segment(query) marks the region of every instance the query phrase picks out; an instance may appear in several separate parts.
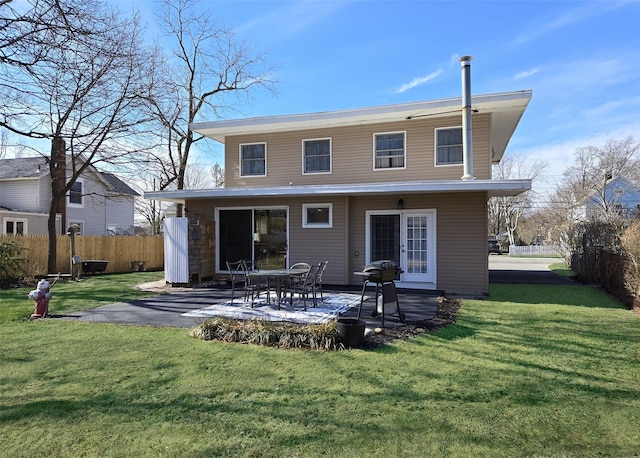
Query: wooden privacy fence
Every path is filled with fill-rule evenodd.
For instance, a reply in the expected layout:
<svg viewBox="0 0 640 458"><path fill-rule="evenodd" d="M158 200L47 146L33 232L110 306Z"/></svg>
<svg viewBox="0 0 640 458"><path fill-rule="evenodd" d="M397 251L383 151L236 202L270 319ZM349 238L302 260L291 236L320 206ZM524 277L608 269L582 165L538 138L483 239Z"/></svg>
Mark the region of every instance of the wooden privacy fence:
<svg viewBox="0 0 640 458"><path fill-rule="evenodd" d="M145 261L145 268L151 270L163 269L164 259L163 236L75 236L75 255L80 257L84 260L104 260L109 261L105 273L127 272L132 270L132 261ZM46 275L47 271L48 245L48 235L0 235L0 243L12 241L25 248L21 256L25 261L25 274L29 276ZM56 273L71 273L71 237L64 235L58 235L57 240Z"/></svg>

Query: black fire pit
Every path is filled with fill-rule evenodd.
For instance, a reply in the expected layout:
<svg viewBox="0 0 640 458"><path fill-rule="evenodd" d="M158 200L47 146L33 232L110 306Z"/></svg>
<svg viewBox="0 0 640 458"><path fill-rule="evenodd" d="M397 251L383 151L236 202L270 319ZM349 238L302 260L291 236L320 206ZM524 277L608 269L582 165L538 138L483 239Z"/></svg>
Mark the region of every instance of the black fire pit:
<svg viewBox="0 0 640 458"><path fill-rule="evenodd" d="M82 261L82 267L83 273L88 274L103 273L106 269L109 261L103 260L88 260L86 261Z"/></svg>
<svg viewBox="0 0 640 458"><path fill-rule="evenodd" d="M401 313L394 279L403 272L393 260L381 260L372 262L366 265L361 272L354 272L354 274L363 277L364 281L358 315L358 319L360 319L366 288L369 284L374 284L376 293L374 308L372 313L372 317L376 317L378 312L378 299L382 295L381 320L381 326L384 327L385 305L387 303L396 302L398 317L402 323L405 319L405 315Z"/></svg>

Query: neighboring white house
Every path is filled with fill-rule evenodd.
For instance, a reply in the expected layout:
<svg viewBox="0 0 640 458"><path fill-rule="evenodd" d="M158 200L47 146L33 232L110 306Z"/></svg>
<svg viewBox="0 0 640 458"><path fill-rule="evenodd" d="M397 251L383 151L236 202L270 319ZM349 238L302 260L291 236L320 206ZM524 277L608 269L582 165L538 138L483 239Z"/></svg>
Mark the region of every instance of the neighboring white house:
<svg viewBox="0 0 640 458"><path fill-rule="evenodd" d="M80 233L84 235L112 235L133 234L134 218L134 199L139 194L112 173L100 172L90 166L74 184L66 199L66 222L62 214L56 215L56 232L64 234L71 224L80 225ZM51 182L48 158L39 157L0 159L0 234L47 234L48 213L51 195Z"/></svg>
<svg viewBox="0 0 640 458"><path fill-rule="evenodd" d="M578 207L578 216L585 219L606 219L612 217L636 218L640 216L640 188L636 185L624 177L619 176L609 179L602 190L595 191L586 198L583 201Z"/></svg>

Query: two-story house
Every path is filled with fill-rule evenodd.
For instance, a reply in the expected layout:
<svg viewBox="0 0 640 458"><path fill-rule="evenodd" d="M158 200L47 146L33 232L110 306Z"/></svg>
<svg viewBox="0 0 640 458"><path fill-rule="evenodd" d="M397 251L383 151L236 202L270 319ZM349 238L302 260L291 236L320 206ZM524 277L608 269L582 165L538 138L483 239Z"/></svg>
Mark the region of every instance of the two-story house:
<svg viewBox="0 0 640 458"><path fill-rule="evenodd" d="M352 110L195 123L191 129L225 145L225 189L145 192L145 198L183 203L189 223L189 255L197 257L197 262L189 261L190 275L206 276L225 271L226 260L254 259L260 268L285 267L300 261L312 263L329 261L323 282L336 285L362 284L362 279L353 273L372 260L394 259L404 271L396 285L403 287L444 290L449 293L476 294L488 293L487 200L493 196L516 195L531 188L531 180L491 180L491 165L499 161L530 100L531 90L472 97L471 151L463 152L461 97ZM474 176L461 178L468 167ZM471 152L468 165L462 159Z"/></svg>
<svg viewBox="0 0 640 458"><path fill-rule="evenodd" d="M79 225L82 235L118 235L129 233L133 235L134 217L134 199L139 194L112 173L101 172L90 166L75 183L66 198L64 215L59 213L56 217L56 233L64 234L71 224ZM47 157L38 157L0 159L0 234L23 234L28 235L47 234L47 224L51 193L51 177Z"/></svg>

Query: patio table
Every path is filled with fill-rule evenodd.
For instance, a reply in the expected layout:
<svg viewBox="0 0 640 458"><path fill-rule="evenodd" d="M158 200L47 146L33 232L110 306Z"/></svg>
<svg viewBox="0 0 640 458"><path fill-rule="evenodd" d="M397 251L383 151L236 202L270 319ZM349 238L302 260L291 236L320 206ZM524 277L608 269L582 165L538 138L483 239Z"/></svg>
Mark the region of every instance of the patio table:
<svg viewBox="0 0 640 458"><path fill-rule="evenodd" d="M280 309L281 300L282 282L283 279L290 279L307 273L308 271L304 269L274 269L272 270L262 270L250 271L247 275L254 278L266 278L268 282L274 280L276 290L276 294L278 309ZM270 303L270 296L267 296L267 302Z"/></svg>

